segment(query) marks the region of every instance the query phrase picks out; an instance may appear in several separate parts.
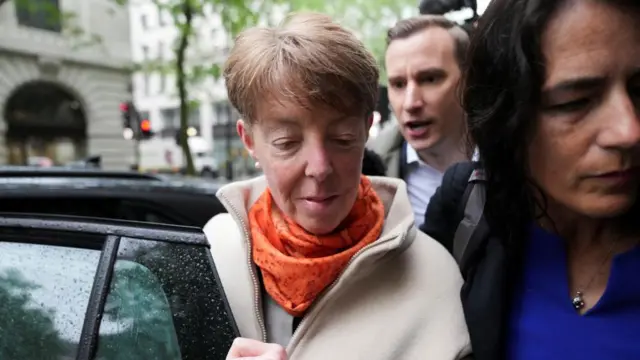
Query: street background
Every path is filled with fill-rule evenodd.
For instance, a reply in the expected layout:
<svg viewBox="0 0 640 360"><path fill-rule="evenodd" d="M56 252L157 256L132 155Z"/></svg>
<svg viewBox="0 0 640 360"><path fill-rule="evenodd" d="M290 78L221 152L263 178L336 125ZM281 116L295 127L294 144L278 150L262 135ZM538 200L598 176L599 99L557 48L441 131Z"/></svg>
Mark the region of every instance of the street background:
<svg viewBox="0 0 640 360"><path fill-rule="evenodd" d="M268 0L251 2L232 0L0 0L0 105L4 119L0 123L0 165L56 166L82 163L90 157L98 157L100 168L111 170L131 169L144 172L185 174L230 180L255 176L257 172L235 132L235 122L239 116L229 103L221 76L221 68L237 33L248 26L277 24L288 12L307 10L327 13L359 35L381 64L381 99L372 136L391 118L386 98L385 75L383 65L386 29L398 20L418 13L416 0ZM471 10L463 9L445 15L460 22L470 16ZM477 11L482 14L489 0L480 0Z"/></svg>

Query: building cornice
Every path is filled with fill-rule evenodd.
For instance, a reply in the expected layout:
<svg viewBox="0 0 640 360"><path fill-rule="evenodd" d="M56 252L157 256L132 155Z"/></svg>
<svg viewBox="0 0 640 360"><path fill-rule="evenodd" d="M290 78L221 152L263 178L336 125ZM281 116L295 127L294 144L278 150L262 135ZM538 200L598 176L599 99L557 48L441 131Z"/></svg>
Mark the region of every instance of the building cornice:
<svg viewBox="0 0 640 360"><path fill-rule="evenodd" d="M12 29L0 26L0 33L4 34L0 38L0 53L17 54L27 56L55 58L65 63L122 71L132 69L133 62L124 58L113 58L97 52L93 54L83 51L75 51L71 50L67 42L63 39L47 39L48 41L41 41L26 39L22 39L17 36L10 36Z"/></svg>

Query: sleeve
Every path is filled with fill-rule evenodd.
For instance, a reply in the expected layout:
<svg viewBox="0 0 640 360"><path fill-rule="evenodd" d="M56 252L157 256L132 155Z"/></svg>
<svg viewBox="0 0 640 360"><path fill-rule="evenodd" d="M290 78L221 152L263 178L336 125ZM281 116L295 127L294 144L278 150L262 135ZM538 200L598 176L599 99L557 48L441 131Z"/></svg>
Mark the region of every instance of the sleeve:
<svg viewBox="0 0 640 360"><path fill-rule="evenodd" d="M425 214L425 221L419 229L440 243L450 252L452 252L453 246L453 237L460 219L459 218L458 209L467 185L469 177L474 169L474 164L470 162L456 164L449 168L445 173L441 184L431 198Z"/></svg>

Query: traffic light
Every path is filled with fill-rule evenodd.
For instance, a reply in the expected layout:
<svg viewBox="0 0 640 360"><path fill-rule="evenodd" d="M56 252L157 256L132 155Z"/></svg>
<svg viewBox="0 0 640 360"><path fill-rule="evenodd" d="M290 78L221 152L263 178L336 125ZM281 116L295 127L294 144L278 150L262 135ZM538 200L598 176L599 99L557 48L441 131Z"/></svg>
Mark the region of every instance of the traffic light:
<svg viewBox="0 0 640 360"><path fill-rule="evenodd" d="M120 108L121 115L123 122L123 129L128 129L126 128L132 129L130 109L131 108L130 103L130 102L123 102L125 103L121 103L119 108Z"/></svg>
<svg viewBox="0 0 640 360"><path fill-rule="evenodd" d="M120 103L120 110L123 123L123 135L125 139L130 140L134 139L139 140L152 138L153 134L151 130L151 124L148 118L143 119L133 103L130 101Z"/></svg>
<svg viewBox="0 0 640 360"><path fill-rule="evenodd" d="M129 102L122 102L119 107L121 115L122 121L123 133L123 137L127 140L133 139L135 134L134 129L134 124L132 124L132 118L131 114L132 104Z"/></svg>
<svg viewBox="0 0 640 360"><path fill-rule="evenodd" d="M140 130L139 128L140 139L148 139L152 137L151 125L150 120L146 119L142 119L140 122Z"/></svg>

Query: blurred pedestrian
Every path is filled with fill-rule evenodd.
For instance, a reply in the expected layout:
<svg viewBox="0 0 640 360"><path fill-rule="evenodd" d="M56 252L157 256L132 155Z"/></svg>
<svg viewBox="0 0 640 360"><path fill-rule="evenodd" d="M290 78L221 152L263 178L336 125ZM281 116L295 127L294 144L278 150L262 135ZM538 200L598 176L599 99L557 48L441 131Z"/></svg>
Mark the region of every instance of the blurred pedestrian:
<svg viewBox="0 0 640 360"><path fill-rule="evenodd" d="M242 338L260 341L237 340L229 354L229 359L283 359L286 352L290 358L304 360L349 359L391 360L414 359L459 359L471 352L459 296L462 280L454 260L438 243L416 230L404 182L396 179L363 176L361 172L365 145L377 98L379 75L375 59L352 33L320 14L297 14L277 28L250 28L238 36L223 71L230 101L243 116L236 128L247 150L264 171L264 177L226 185L217 194L230 213L214 217L205 227L218 273Z"/></svg>
<svg viewBox="0 0 640 360"><path fill-rule="evenodd" d="M457 91L466 58L469 36L461 27L442 16L432 15L423 15L400 21L388 31L385 61L388 79L388 93L390 104L397 120L397 125L386 127L368 146L382 157L387 169L387 176L405 179L417 226L421 225L430 199L441 182L444 171L454 163L469 160L470 154L465 143L465 115L460 103Z"/></svg>
<svg viewBox="0 0 640 360"><path fill-rule="evenodd" d="M429 205L423 230L443 243L458 258L466 283L461 294L476 360L591 359L640 359L640 251L639 202L640 172L640 48L640 2L623 0L600 1L590 0L493 0L482 16L472 42L463 98L471 135L482 155L480 164L458 164L446 172L442 185Z"/></svg>

